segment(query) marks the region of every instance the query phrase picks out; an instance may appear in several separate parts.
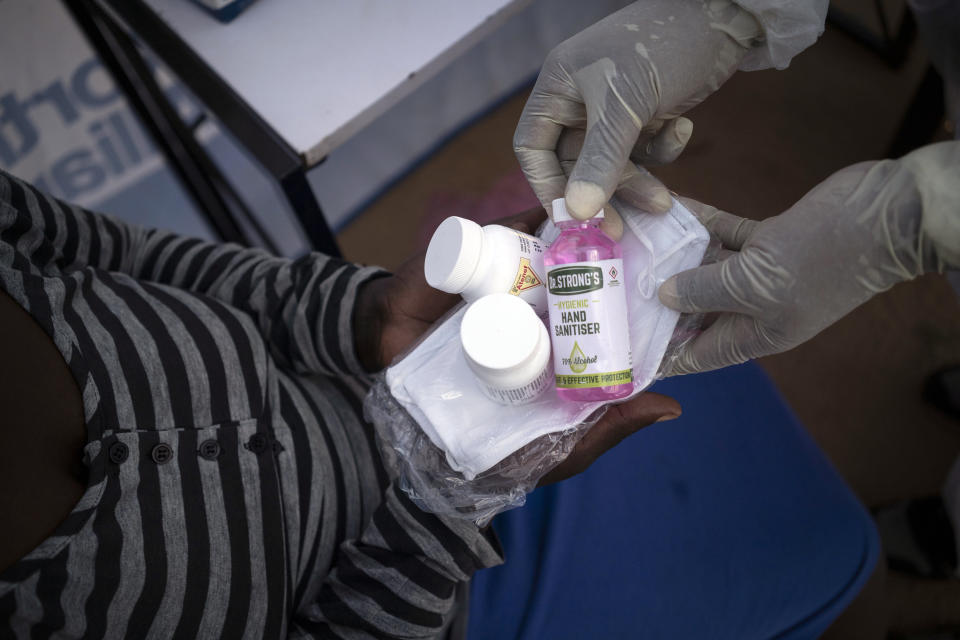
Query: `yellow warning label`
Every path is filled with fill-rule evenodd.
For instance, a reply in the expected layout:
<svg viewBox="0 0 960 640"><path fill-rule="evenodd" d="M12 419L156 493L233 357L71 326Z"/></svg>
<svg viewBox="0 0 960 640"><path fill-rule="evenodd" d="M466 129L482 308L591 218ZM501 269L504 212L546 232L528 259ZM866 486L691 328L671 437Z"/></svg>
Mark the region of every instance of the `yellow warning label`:
<svg viewBox="0 0 960 640"><path fill-rule="evenodd" d="M517 274L509 293L513 295L519 295L520 293L543 285L543 281L535 272L528 258L521 258Z"/></svg>

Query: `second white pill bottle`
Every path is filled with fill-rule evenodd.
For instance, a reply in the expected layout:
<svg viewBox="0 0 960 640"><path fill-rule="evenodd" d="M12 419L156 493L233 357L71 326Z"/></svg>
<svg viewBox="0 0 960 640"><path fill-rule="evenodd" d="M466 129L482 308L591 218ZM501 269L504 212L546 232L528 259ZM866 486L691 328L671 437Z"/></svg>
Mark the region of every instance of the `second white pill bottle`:
<svg viewBox="0 0 960 640"><path fill-rule="evenodd" d="M433 234L426 253L424 272L429 285L442 291L459 294L469 303L492 293L504 293L516 296L528 303L538 315L544 317L548 314L543 262L545 247L537 237L499 225L481 226L475 222L452 215L442 222Z"/></svg>
<svg viewBox="0 0 960 640"><path fill-rule="evenodd" d="M523 404L534 399L551 386L552 376L550 338L545 326L529 305L513 295L500 293L488 295L471 304L465 312L461 323L460 334L464 358L475 376L482 392L490 399L501 404L512 405Z"/></svg>

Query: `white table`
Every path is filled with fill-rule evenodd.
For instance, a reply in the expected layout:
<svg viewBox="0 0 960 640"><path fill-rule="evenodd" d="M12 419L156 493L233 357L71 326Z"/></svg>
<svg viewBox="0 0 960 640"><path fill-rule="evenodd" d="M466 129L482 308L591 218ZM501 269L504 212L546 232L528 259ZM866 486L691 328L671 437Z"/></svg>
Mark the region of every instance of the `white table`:
<svg viewBox="0 0 960 640"><path fill-rule="evenodd" d="M435 74L458 55L502 23L530 0L258 0L229 24L221 24L188 0L146 0L147 4L301 156L307 166L313 166L345 140Z"/></svg>
<svg viewBox="0 0 960 640"><path fill-rule="evenodd" d="M305 176L305 170L321 162L327 154L446 66L459 55L532 0L258 0L231 22L223 25L189 0L93 0L150 47L279 183L315 248L337 254L335 243Z"/></svg>

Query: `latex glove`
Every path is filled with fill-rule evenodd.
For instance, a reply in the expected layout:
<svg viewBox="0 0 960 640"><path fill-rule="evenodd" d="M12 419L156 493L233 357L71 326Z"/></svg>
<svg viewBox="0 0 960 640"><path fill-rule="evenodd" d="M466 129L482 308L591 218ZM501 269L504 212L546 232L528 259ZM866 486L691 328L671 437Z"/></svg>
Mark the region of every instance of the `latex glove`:
<svg viewBox="0 0 960 640"><path fill-rule="evenodd" d="M669 307L684 312L721 312L715 322L688 345L665 373L671 375L711 370L792 348L809 339L879 292L926 272L942 270L945 263L960 264L960 143L944 143L920 149L900 160L861 163L841 170L813 189L786 212L760 222L748 220L690 200L683 201L722 242L726 251L726 259L675 275L659 288L659 300Z"/></svg>
<svg viewBox="0 0 960 640"><path fill-rule="evenodd" d="M654 166L671 162L681 154L692 131L692 122L683 116L666 122L657 135L643 142L642 153L637 153L626 163L618 181L615 193L620 201L639 210L655 213L664 213L669 210L672 199L668 190L661 182L641 165L634 164L637 158L642 160L643 165ZM585 140L585 131L581 129L565 129L558 140L556 154L563 172L568 179L576 164ZM616 208L608 203L603 206L605 214L599 226L608 236L619 241L623 232L623 222Z"/></svg>
<svg viewBox="0 0 960 640"><path fill-rule="evenodd" d="M788 66L792 58L814 43L823 32L828 8L828 0L734 0L742 7L753 15L760 23L764 33L762 46L752 47L739 66L740 70L746 71L772 68L784 69Z"/></svg>
<svg viewBox="0 0 960 640"><path fill-rule="evenodd" d="M607 202L622 180L631 155L640 164L652 157L675 157L687 142L693 127L686 119L665 125L712 93L734 72L749 47L761 36L761 28L752 15L728 0L643 0L618 11L557 46L548 56L522 114L514 138L515 153L536 195L549 213L551 200L565 195L570 214L583 219L591 217ZM635 206L651 211L666 211L670 202L668 191L650 176L634 177ZM556 150L564 129L586 130L583 145L568 182Z"/></svg>

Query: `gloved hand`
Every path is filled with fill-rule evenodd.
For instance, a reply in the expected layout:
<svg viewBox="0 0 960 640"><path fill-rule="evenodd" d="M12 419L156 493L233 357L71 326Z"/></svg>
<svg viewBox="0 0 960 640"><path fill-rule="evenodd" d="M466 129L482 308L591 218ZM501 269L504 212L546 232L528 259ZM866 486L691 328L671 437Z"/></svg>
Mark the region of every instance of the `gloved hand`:
<svg viewBox="0 0 960 640"><path fill-rule="evenodd" d="M617 186L629 186L633 206L653 212L667 211L671 202L667 190L648 174L633 172L623 175L631 157L638 163L671 161L680 153L692 133L692 122L677 117L712 93L734 72L750 45L761 36L761 29L754 17L728 0L643 0L616 12L556 47L548 56L522 114L514 138L515 152L530 184L548 212L552 200L565 195L570 214L583 219L591 217L608 201ZM584 130L582 148L567 180L557 149L564 129Z"/></svg>
<svg viewBox="0 0 960 640"><path fill-rule="evenodd" d="M635 154L625 165L616 186L615 193L622 202L641 210L653 213L664 213L670 208L671 196L666 187L642 165L634 164L639 158L645 166L665 164L673 161L682 151L692 130L692 122L683 116L666 122L657 135L644 142L642 155ZM565 129L561 134L557 144L556 155L565 176L569 177L577 162L585 140L585 129ZM605 214L600 223L600 228L613 239L619 241L623 232L623 222L617 209L607 202L603 207Z"/></svg>
<svg viewBox="0 0 960 640"><path fill-rule="evenodd" d="M748 220L687 199L682 200L723 243L725 256L718 262L678 274L659 287L660 302L682 312L721 312L716 321L686 347L665 373L671 375L712 370L792 348L812 337L876 294L926 272L942 270L945 263L960 260L960 143L943 143L918 150L900 160L862 163L840 170L807 194L786 212L760 222Z"/></svg>

